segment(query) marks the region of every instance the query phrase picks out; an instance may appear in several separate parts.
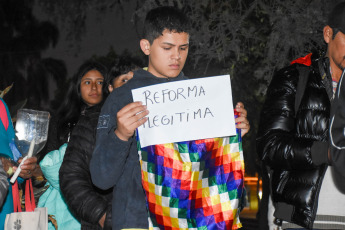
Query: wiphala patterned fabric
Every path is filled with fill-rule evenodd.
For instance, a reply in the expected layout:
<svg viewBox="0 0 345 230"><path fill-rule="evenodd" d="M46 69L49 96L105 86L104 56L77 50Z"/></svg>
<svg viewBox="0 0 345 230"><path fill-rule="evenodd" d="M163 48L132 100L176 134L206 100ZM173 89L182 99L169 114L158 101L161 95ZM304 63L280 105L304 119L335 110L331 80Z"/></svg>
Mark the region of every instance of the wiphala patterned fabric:
<svg viewBox="0 0 345 230"><path fill-rule="evenodd" d="M150 146L144 148L140 148L140 141L136 142L138 146L142 172L142 184L146 194L146 198L149 211L149 223L150 229L165 229L169 230L182 229L193 229L197 230L218 229L237 229L241 227L239 216L238 208L243 189L244 166L242 145L239 134L237 136L190 141Z"/></svg>

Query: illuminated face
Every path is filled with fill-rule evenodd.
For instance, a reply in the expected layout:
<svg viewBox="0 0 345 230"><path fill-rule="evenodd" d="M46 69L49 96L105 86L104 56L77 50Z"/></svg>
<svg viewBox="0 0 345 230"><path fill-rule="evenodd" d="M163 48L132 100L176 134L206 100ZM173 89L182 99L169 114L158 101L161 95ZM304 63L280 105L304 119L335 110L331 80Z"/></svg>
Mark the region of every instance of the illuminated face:
<svg viewBox="0 0 345 230"><path fill-rule="evenodd" d="M162 35L155 39L151 45L146 39L141 40L141 48L144 53L149 56L149 60L148 71L157 77L162 78L173 78L178 76L182 70L185 64L188 55L189 41L189 37L188 33L183 32L181 33L171 32L167 30L164 30Z"/></svg>
<svg viewBox="0 0 345 230"><path fill-rule="evenodd" d="M129 81L129 80L133 78L134 73L131 71L128 72L128 73L120 75L120 76L114 79L113 84L108 86L109 92L112 92L114 89L119 87L123 85Z"/></svg>
<svg viewBox="0 0 345 230"><path fill-rule="evenodd" d="M103 95L102 92L102 87L104 79L104 78L99 71L95 70L90 70L82 77L80 87L81 96L83 100L87 105L92 106L99 104L102 100Z"/></svg>

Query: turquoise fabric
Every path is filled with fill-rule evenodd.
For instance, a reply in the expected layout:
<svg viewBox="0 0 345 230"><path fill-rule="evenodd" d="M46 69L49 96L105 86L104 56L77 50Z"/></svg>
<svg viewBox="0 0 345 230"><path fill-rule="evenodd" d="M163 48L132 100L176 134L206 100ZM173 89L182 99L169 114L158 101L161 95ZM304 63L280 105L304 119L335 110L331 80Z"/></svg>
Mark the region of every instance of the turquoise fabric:
<svg viewBox="0 0 345 230"><path fill-rule="evenodd" d="M14 138L15 134L9 111L7 106L5 102L0 97L1 102L0 103L2 103L5 105L9 124L7 131L6 131L4 126L2 122L0 122L0 152L9 156L12 158L12 153L9 144L10 142L14 141Z"/></svg>
<svg viewBox="0 0 345 230"><path fill-rule="evenodd" d="M80 224L69 211L67 205L64 201L59 187L59 172L67 146L67 143L60 146L59 150L55 150L50 152L44 157L40 163L41 169L44 175L47 180L47 184L50 187L41 195L38 203L38 207L47 207L49 215L54 215L58 225L58 229L64 229L73 230L82 229ZM48 230L55 230L53 224L49 222Z"/></svg>
<svg viewBox="0 0 345 230"><path fill-rule="evenodd" d="M4 126L2 122L0 122L0 152L7 155L8 156L13 160L13 156L11 150L9 146L9 143L14 140L14 135L15 135L13 126L8 108L5 102L0 98L1 102L0 103L3 103L5 105L8 119L9 121L9 125L7 131L6 131ZM4 225L5 219L7 214L13 212L13 203L12 192L12 188L13 187L9 186L9 190L4 204L0 212L0 230L4 230Z"/></svg>

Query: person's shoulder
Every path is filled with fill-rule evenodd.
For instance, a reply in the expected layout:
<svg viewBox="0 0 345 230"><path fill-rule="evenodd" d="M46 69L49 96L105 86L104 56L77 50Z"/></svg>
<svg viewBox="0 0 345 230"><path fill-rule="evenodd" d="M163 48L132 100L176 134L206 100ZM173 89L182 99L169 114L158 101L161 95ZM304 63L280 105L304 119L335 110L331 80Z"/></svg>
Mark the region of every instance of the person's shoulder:
<svg viewBox="0 0 345 230"><path fill-rule="evenodd" d="M110 93L107 99L107 101L111 100L112 101L117 101L121 98L123 97L127 97L131 90L132 80L130 80L125 84L120 87L113 90L114 91Z"/></svg>
<svg viewBox="0 0 345 230"><path fill-rule="evenodd" d="M2 111L6 111L6 105L2 98L0 96L0 113Z"/></svg>
<svg viewBox="0 0 345 230"><path fill-rule="evenodd" d="M8 108L6 103L0 96L0 107L6 110L8 110Z"/></svg>
<svg viewBox="0 0 345 230"><path fill-rule="evenodd" d="M109 94L102 107L102 111L107 110L111 110L116 107L118 109L122 108L125 105L131 102L132 102L132 95L131 90L136 87L133 86L133 84L132 79L125 84L120 87L115 89Z"/></svg>
<svg viewBox="0 0 345 230"><path fill-rule="evenodd" d="M96 117L98 118L99 113L100 114L102 106L103 106L104 102L102 102L98 104L87 108L85 111L85 114L88 119L94 119Z"/></svg>
<svg viewBox="0 0 345 230"><path fill-rule="evenodd" d="M275 72L270 83L269 88L269 92L274 91L278 91L284 89L290 88L294 88L298 81L300 73L300 69L299 68L303 65L301 64L295 63L284 67Z"/></svg>
<svg viewBox="0 0 345 230"><path fill-rule="evenodd" d="M279 78L280 79L285 78L289 79L293 77L298 76L298 69L301 64L294 63L296 64L289 65L282 68L277 71L274 75L272 80Z"/></svg>
<svg viewBox="0 0 345 230"><path fill-rule="evenodd" d="M161 79L156 77L146 70L144 69L139 69L135 71L132 79L128 81L128 83L124 85L127 85L130 89L130 90L139 88L143 87L148 86L159 83L161 80Z"/></svg>
<svg viewBox="0 0 345 230"><path fill-rule="evenodd" d="M133 74L134 72L133 78L127 83L131 82L133 86L134 85L140 85L147 81L148 79L155 78L150 72L148 72L146 68L142 68L144 69L139 69L134 71Z"/></svg>
<svg viewBox="0 0 345 230"><path fill-rule="evenodd" d="M147 75L147 71L146 71L142 69L138 69L133 72L133 78L131 79L125 84L118 88L114 89L113 93L121 95L122 94L132 90L132 89L139 88L137 87L143 85L146 80Z"/></svg>
<svg viewBox="0 0 345 230"><path fill-rule="evenodd" d="M133 78L130 80L137 79L138 77L141 78L139 77L144 77L147 73L147 68L145 67L146 68L141 68L134 71L133 72Z"/></svg>
<svg viewBox="0 0 345 230"><path fill-rule="evenodd" d="M318 70L317 62L316 65L313 61L311 65L306 65L302 63L294 63L284 67L278 70L274 75L272 79L273 82L273 80L282 81L286 80L287 81L294 81L298 79L301 75L307 74L312 71Z"/></svg>
<svg viewBox="0 0 345 230"><path fill-rule="evenodd" d="M275 75L282 76L286 76L288 77L292 75L298 75L300 70L303 69L310 69L314 67L320 57L318 54L312 53L310 53L302 57L300 57L292 61L289 65L282 68L277 71Z"/></svg>

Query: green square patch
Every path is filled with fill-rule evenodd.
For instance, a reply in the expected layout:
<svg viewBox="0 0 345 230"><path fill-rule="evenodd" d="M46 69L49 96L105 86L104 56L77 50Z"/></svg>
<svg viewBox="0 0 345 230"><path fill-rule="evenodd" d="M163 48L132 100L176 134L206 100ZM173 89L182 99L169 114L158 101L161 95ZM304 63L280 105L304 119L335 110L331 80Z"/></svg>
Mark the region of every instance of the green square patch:
<svg viewBox="0 0 345 230"><path fill-rule="evenodd" d="M193 162L198 162L200 160L199 153L191 153L189 154L190 156L190 161Z"/></svg>
<svg viewBox="0 0 345 230"><path fill-rule="evenodd" d="M162 196L166 197L170 197L171 193L171 189L172 188L168 187L163 186L162 189Z"/></svg>
<svg viewBox="0 0 345 230"><path fill-rule="evenodd" d="M238 198L237 194L238 194L236 189L233 190L228 192L229 194L229 196L230 200L237 199Z"/></svg>
<svg viewBox="0 0 345 230"><path fill-rule="evenodd" d="M209 176L209 169L208 168L203 171L202 179L208 178Z"/></svg>
<svg viewBox="0 0 345 230"><path fill-rule="evenodd" d="M155 184L158 185L162 185L163 179L163 177L159 175L155 174Z"/></svg>
<svg viewBox="0 0 345 230"><path fill-rule="evenodd" d="M209 185L209 187L216 185L217 185L216 177L214 176L210 177L209 177L208 181Z"/></svg>
<svg viewBox="0 0 345 230"><path fill-rule="evenodd" d="M187 215L187 209L182 208L178 210L178 218L182 218L185 219Z"/></svg>
<svg viewBox="0 0 345 230"><path fill-rule="evenodd" d="M228 192L227 187L227 185L225 184L220 184L219 183L218 188L220 194L223 193Z"/></svg>
<svg viewBox="0 0 345 230"><path fill-rule="evenodd" d="M200 170L198 171L204 171L205 167L205 161L200 161L200 168L199 166Z"/></svg>
<svg viewBox="0 0 345 230"><path fill-rule="evenodd" d="M177 198L170 198L170 200L169 207L178 208L179 206L179 199Z"/></svg>
<svg viewBox="0 0 345 230"><path fill-rule="evenodd" d="M142 161L147 162L148 160L148 155L146 151L142 151L141 154Z"/></svg>
<svg viewBox="0 0 345 230"><path fill-rule="evenodd" d="M188 153L189 151L188 145L186 144L179 143L178 146L178 151L181 153Z"/></svg>
<svg viewBox="0 0 345 230"><path fill-rule="evenodd" d="M196 220L194 219L187 219L188 227L189 228L196 228L197 224L196 225Z"/></svg>
<svg viewBox="0 0 345 230"><path fill-rule="evenodd" d="M230 143L231 144L240 142L238 140L238 134L235 136L231 136L229 141Z"/></svg>
<svg viewBox="0 0 345 230"><path fill-rule="evenodd" d="M152 163L148 162L147 165L147 171L151 173L155 173L156 171L156 167L154 163Z"/></svg>

